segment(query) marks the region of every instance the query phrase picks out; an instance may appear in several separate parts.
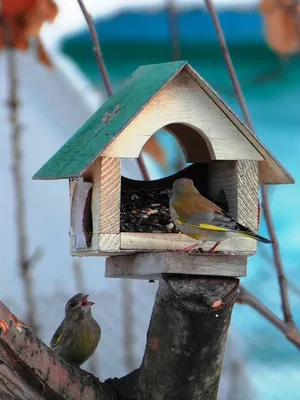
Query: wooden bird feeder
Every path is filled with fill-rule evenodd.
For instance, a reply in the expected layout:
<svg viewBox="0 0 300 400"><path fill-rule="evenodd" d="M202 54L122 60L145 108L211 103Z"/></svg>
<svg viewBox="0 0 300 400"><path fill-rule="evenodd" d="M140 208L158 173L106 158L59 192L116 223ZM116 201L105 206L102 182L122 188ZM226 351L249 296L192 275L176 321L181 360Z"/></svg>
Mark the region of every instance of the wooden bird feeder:
<svg viewBox="0 0 300 400"><path fill-rule="evenodd" d="M70 251L73 256L112 256L107 259L106 276L155 279L161 272L237 276L245 276L247 257L256 252L256 241L246 238L236 238L223 241L215 255L188 255L188 263L182 261L187 255L171 253L170 250L181 249L196 242L181 233L176 233L165 218L160 229L153 229L149 218L162 203L168 219L168 198L173 181L181 176L191 178L201 193L225 208L240 222L257 232L259 224L258 184L287 184L295 181L271 153L186 61L141 66L90 118L35 175L33 179L69 179L71 216L70 221ZM174 135L184 151L186 161L193 164L174 175L156 181L135 181L121 176L121 158L137 158L148 139L162 127ZM141 202L139 211L133 210L131 217L134 222L124 221L124 210L129 198ZM148 224L134 224L137 219L141 221L148 219ZM209 243L202 248L208 250L213 243Z"/></svg>

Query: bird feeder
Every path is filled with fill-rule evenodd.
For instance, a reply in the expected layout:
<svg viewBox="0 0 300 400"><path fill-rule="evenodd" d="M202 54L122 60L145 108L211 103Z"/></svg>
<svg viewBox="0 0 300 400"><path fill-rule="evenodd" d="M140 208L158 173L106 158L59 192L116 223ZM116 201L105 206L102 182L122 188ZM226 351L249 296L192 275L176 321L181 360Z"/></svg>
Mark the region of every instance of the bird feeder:
<svg viewBox="0 0 300 400"><path fill-rule="evenodd" d="M295 181L271 153L186 61L179 61L139 67L119 88L32 178L37 179L68 179L70 191L70 251L73 256L113 256L108 259L107 276L152 278L162 272L199 273L209 273L212 264L216 259L218 271L222 270L222 260L218 256L225 256L226 270L243 260L243 271L223 274L244 276L247 257L256 252L256 241L243 237L228 239L219 246L216 255L202 257L207 265L197 270L196 256L189 255L189 268L183 269L180 257L186 255L172 255L171 250L181 249L196 242L182 234L174 231L171 224L161 224L161 229L152 229L150 224L135 223L154 213L156 208L162 203L168 219L168 197L174 181L181 177L191 178L201 194L220 205L242 224L257 232L259 225L259 209L258 190L259 184L287 184ZM190 166L172 176L152 181L136 181L121 176L121 158L138 158L147 140L157 131L163 128L170 132L178 141ZM124 220L124 210L129 199L140 202L141 211L132 210L131 221ZM203 250L210 248L212 244L207 244ZM140 265L147 269L143 273Z"/></svg>

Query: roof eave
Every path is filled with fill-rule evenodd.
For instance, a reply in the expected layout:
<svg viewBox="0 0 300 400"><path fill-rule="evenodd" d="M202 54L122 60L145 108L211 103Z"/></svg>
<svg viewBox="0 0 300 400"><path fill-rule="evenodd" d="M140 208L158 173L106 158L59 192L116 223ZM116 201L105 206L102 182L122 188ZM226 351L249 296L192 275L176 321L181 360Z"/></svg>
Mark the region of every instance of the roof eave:
<svg viewBox="0 0 300 400"><path fill-rule="evenodd" d="M267 179L261 179L260 184L290 184L295 183L295 179L266 147L260 140L247 126L234 112L219 96L209 84L188 64L184 68L206 93L216 104L239 130L261 155L268 166L272 171L272 176Z"/></svg>

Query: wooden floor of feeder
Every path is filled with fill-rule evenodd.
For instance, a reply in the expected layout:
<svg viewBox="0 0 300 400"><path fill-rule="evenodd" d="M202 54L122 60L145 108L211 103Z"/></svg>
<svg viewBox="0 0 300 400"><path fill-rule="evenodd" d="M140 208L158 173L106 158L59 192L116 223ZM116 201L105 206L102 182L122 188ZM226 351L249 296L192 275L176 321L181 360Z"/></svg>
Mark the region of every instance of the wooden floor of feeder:
<svg viewBox="0 0 300 400"><path fill-rule="evenodd" d="M122 232L118 234L101 234L93 235L92 240L93 246L91 250L79 249L75 251L71 249L71 255L76 256L105 256L138 253L153 253L163 251L180 250L198 242L181 233L150 233ZM223 255L241 255L250 256L255 254L256 250L256 241L248 238L240 237L233 237L222 242L218 247L216 252L213 256L220 254ZM207 242L200 246L204 251L208 251L216 242Z"/></svg>

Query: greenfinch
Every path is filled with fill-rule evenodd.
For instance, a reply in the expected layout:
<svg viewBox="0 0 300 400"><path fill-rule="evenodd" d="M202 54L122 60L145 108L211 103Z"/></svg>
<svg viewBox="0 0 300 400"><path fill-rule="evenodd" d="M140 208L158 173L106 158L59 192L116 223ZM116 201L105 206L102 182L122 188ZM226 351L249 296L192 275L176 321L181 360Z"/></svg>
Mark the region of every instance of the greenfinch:
<svg viewBox="0 0 300 400"><path fill-rule="evenodd" d="M67 362L75 366L79 366L89 359L96 349L101 337L101 331L100 327L93 317L91 312L91 308L94 302L87 300L88 296L81 293L78 293L68 301L65 307L65 316L62 322L54 334L51 340L50 345L54 352L64 359Z"/></svg>
<svg viewBox="0 0 300 400"><path fill-rule="evenodd" d="M209 200L201 195L194 185L192 180L184 178L176 180L173 184L173 188L170 196L169 203L170 214L174 223L181 232L194 239L198 240L198 243L185 248L181 252L186 252L191 250L196 247L199 247L199 242L212 241L217 242L208 252L213 253L219 244L223 241L234 236L239 236L248 237L264 243L272 243L271 241L258 235L254 232L238 222L225 211Z"/></svg>

